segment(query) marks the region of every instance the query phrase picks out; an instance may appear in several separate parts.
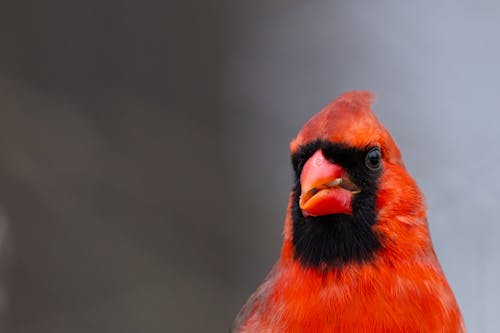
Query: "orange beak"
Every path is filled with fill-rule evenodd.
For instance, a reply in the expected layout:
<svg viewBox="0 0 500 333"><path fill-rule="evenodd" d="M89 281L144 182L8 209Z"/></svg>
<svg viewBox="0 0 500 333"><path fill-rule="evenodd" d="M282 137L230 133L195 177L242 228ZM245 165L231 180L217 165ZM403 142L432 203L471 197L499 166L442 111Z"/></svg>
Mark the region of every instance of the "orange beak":
<svg viewBox="0 0 500 333"><path fill-rule="evenodd" d="M303 167L300 178L301 188L301 193L299 204L304 216L320 216L334 214L352 214L352 199L354 195L360 192L359 188L349 180L347 172L340 166L327 160L320 149L310 157Z"/></svg>

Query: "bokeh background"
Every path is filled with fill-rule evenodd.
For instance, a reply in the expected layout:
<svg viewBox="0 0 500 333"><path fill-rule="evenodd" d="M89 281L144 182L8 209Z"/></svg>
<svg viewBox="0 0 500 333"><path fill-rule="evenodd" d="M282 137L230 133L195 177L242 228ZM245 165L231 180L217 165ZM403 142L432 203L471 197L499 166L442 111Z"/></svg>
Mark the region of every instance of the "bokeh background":
<svg viewBox="0 0 500 333"><path fill-rule="evenodd" d="M0 12L0 252L2 333L147 332L227 332L236 313L279 256L283 218L292 179L288 143L305 121L341 92L356 89L372 89L378 96L374 109L399 144L408 167L427 196L432 235L438 255L459 302L470 332L497 332L500 327L500 266L499 253L500 157L500 3L496 1L301 1L297 0L235 1L32 1L2 1Z"/></svg>

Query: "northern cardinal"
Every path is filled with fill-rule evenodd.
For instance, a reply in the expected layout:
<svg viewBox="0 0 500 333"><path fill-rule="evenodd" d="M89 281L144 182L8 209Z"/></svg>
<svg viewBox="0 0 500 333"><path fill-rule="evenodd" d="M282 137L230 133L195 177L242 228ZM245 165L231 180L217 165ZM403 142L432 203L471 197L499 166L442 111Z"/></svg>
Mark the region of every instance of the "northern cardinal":
<svg viewBox="0 0 500 333"><path fill-rule="evenodd" d="M280 258L264 281L243 307L233 325L232 332L423 332L428 333L465 332L462 317L453 293L444 275L434 251L429 232L423 195L405 168L399 149L388 132L377 119L370 108L373 96L370 92L354 91L342 95L309 120L290 144L293 168L295 173L295 185L291 193L284 228L284 241Z"/></svg>

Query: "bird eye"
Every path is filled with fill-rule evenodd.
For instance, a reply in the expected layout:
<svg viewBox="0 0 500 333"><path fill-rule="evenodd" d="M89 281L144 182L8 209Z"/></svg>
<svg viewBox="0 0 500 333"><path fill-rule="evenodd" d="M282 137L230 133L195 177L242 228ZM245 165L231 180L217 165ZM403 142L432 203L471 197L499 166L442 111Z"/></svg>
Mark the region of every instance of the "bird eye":
<svg viewBox="0 0 500 333"><path fill-rule="evenodd" d="M378 147L371 149L366 155L365 162L366 166L371 170L378 170L381 166L381 153Z"/></svg>

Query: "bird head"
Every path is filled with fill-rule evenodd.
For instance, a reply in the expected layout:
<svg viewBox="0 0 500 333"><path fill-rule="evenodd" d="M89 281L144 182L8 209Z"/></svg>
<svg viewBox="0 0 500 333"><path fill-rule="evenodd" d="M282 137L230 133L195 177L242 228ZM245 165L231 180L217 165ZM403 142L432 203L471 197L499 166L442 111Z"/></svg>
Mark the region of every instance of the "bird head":
<svg viewBox="0 0 500 333"><path fill-rule="evenodd" d="M295 176L295 185L290 197L289 211L285 229L285 240L282 257L298 259L303 265L328 267L362 263L382 256L395 259L432 250L425 217L425 205L418 187L406 170L398 147L388 132L377 119L370 108L373 97L372 93L355 91L343 94L310 119L304 126L290 145Z"/></svg>

